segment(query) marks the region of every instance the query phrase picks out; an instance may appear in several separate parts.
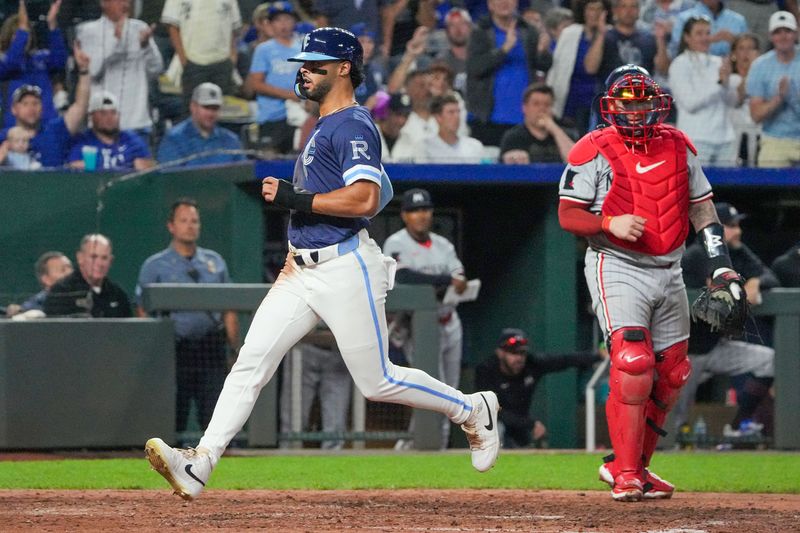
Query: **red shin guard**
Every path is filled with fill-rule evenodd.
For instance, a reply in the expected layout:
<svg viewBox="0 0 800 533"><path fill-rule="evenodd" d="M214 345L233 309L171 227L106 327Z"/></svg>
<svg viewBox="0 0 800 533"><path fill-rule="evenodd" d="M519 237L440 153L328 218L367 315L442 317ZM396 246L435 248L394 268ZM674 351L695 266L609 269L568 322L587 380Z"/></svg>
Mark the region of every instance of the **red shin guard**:
<svg viewBox="0 0 800 533"><path fill-rule="evenodd" d="M646 405L652 389L655 361L649 332L643 328L624 328L611 333L611 349L610 392L606 407L606 411L611 441L614 450L615 460L614 470L615 475L641 472L641 460L645 431L645 415Z"/></svg>
<svg viewBox="0 0 800 533"><path fill-rule="evenodd" d="M677 400L681 389L688 379L691 373L691 365L687 356L688 350L688 339L669 347L656 357L656 371L658 378L654 385L652 394L647 403L646 412L646 427L642 452L643 467L647 467L654 452L657 444L658 438L666 434L662 428L668 413L672 408Z"/></svg>

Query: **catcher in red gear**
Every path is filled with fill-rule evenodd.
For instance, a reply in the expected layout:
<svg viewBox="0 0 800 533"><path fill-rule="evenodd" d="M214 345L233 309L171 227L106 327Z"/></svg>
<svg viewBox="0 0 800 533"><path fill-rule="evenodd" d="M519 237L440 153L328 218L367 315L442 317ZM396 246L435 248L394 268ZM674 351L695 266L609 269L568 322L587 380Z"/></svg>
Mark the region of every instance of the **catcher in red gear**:
<svg viewBox="0 0 800 533"><path fill-rule="evenodd" d="M744 296L743 281L732 269L721 227L713 205L711 187L696 157L696 149L683 132L663 123L670 111L672 98L659 87L644 69L631 64L615 69L606 82L607 91L600 101L601 115L608 126L585 135L570 152L560 185L559 221L563 229L589 240L585 260L585 276L596 316L608 341L611 356L610 391L606 411L613 452L600 467L600 478L612 487L612 497L619 501L637 501L647 498L670 498L675 487L648 470L666 416L691 372L687 351L690 311L679 265L690 223L698 233L708 257L709 277L736 302Z"/></svg>

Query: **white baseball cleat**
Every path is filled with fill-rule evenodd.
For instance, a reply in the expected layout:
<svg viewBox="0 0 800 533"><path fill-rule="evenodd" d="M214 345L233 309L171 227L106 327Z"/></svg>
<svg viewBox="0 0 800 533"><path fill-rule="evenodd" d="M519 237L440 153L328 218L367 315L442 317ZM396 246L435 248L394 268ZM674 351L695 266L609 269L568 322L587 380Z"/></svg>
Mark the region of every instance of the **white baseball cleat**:
<svg viewBox="0 0 800 533"><path fill-rule="evenodd" d="M493 467L498 455L500 446L497 415L500 409L496 394L490 390L469 395L473 408L472 412L467 420L461 427L465 432L470 445L472 464L475 469L481 472L487 471Z"/></svg>
<svg viewBox="0 0 800 533"><path fill-rule="evenodd" d="M151 467L164 477L181 498L190 501L197 497L203 490L213 468L212 462L208 454L198 452L192 448L187 449L173 448L169 446L160 438L152 438L147 441L145 448L146 455Z"/></svg>

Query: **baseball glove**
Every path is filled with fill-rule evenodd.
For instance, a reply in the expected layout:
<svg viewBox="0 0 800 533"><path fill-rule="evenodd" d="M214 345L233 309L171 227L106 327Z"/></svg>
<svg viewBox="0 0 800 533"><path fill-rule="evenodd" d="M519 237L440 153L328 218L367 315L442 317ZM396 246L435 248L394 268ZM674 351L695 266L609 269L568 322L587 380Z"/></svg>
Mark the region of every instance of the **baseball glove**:
<svg viewBox="0 0 800 533"><path fill-rule="evenodd" d="M722 335L728 337L743 337L746 320L749 314L749 310L744 287L744 281L740 275L732 270L726 269L713 278L710 284L693 303L691 311L693 319L703 321L710 325L712 331L718 332Z"/></svg>

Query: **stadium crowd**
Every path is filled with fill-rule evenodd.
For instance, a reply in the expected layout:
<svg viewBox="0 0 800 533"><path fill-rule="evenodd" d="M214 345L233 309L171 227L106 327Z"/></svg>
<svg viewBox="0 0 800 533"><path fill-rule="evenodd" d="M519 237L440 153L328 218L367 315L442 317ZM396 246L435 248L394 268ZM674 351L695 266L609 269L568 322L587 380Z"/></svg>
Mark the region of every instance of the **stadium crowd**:
<svg viewBox="0 0 800 533"><path fill-rule="evenodd" d="M800 163L800 60L797 50L797 0L780 0L778 4L748 1L575 0L571 5L557 0L432 1L428 0L286 0L257 4L251 0L98 0L73 1L25 0L1 3L0 54L0 166L28 170L66 166L87 170L140 170L156 164L217 164L244 159L247 148L265 158L291 158L300 150L317 120L316 103L300 100L293 91L297 66L284 60L299 51L304 35L317 26L333 25L351 29L365 48L365 79L355 97L373 113L384 138L384 160L389 162L522 164L561 161L575 140L598 125L597 99L608 73L621 64L635 63L649 70L674 96L673 121L694 139L706 164L787 167ZM90 89L83 92L81 78L86 78Z"/></svg>

